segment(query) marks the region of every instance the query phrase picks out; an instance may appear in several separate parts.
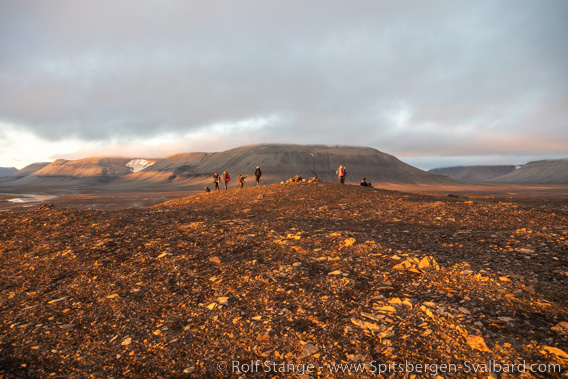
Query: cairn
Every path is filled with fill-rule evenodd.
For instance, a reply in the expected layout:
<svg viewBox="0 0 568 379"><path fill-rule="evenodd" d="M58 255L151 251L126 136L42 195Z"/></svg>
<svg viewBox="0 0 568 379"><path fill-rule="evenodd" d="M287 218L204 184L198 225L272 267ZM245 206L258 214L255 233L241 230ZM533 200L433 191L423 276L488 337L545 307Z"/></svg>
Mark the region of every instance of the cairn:
<svg viewBox="0 0 568 379"><path fill-rule="evenodd" d="M317 177L313 177L308 180L307 180L303 178L298 175L295 175L297 176L291 178L284 182L283 180L281 183L282 184L295 183L319 183L321 182L319 178Z"/></svg>

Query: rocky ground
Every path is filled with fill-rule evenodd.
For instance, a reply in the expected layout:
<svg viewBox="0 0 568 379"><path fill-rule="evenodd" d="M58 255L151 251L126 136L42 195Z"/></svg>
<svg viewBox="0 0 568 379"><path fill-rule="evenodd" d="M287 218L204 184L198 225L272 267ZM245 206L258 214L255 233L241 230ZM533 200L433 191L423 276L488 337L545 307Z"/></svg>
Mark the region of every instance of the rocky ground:
<svg viewBox="0 0 568 379"><path fill-rule="evenodd" d="M336 184L298 183L224 191L181 198L151 208L106 210L56 209L0 211L0 378L177 377L405 377L566 377L568 362L568 201L479 196L415 194Z"/></svg>

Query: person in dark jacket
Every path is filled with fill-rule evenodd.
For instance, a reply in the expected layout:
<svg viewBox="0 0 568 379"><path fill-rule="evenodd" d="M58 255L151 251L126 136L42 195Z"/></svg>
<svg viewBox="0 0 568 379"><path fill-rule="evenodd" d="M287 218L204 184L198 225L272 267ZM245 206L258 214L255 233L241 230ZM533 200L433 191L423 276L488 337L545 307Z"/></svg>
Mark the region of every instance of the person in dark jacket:
<svg viewBox="0 0 568 379"><path fill-rule="evenodd" d="M260 166L257 166L255 171L255 175L257 186L259 186L260 176L261 178L262 173L259 167Z"/></svg>
<svg viewBox="0 0 568 379"><path fill-rule="evenodd" d="M219 189L219 185L220 177L218 173L216 171L213 176L214 188L217 192Z"/></svg>
<svg viewBox="0 0 568 379"><path fill-rule="evenodd" d="M242 189L245 183L245 180L246 176L240 175L239 178L239 184L241 189Z"/></svg>
<svg viewBox="0 0 568 379"><path fill-rule="evenodd" d="M372 184L366 181L366 177L365 179L364 177L360 184L362 186L367 186L372 187Z"/></svg>

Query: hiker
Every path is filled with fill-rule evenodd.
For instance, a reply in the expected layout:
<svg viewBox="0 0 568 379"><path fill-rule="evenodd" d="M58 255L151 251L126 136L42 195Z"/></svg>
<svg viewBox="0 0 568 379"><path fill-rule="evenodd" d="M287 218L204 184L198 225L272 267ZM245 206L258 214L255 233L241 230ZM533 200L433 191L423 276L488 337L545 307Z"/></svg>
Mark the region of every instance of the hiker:
<svg viewBox="0 0 568 379"><path fill-rule="evenodd" d="M214 188L217 192L219 189L219 183L220 177L218 173L216 171L213 176Z"/></svg>
<svg viewBox="0 0 568 379"><path fill-rule="evenodd" d="M245 180L244 180L247 176L240 175L239 178L239 184L241 189L242 189L245 183Z"/></svg>
<svg viewBox="0 0 568 379"><path fill-rule="evenodd" d="M362 186L367 186L372 187L372 184L367 182L366 183L366 178L363 178L363 179L360 184Z"/></svg>
<svg viewBox="0 0 568 379"><path fill-rule="evenodd" d="M340 184L344 184L345 180L346 173L344 167L341 165L340 165L337 171L337 174L339 178Z"/></svg>
<svg viewBox="0 0 568 379"><path fill-rule="evenodd" d="M224 183L225 189L226 191L227 189L228 183L230 180L230 176L228 172L226 171L224 171L222 177Z"/></svg>
<svg viewBox="0 0 568 379"><path fill-rule="evenodd" d="M255 175L257 186L259 186L260 176L261 178L262 173L259 167L260 166L257 166L255 171Z"/></svg>

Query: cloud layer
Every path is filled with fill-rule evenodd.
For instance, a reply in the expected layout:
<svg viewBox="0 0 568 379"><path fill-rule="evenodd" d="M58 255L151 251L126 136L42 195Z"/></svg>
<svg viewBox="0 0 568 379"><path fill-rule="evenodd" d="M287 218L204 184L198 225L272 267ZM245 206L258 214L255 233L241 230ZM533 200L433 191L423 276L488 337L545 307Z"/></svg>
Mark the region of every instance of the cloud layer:
<svg viewBox="0 0 568 379"><path fill-rule="evenodd" d="M112 1L82 2L56 1L1 2L0 14L0 125L9 125L0 134L16 129L51 143L72 139L78 143L77 154L118 146L148 148L154 140L155 152L165 145L194 150L214 151L250 142L279 142L366 145L391 154L412 158L510 155L515 156L568 155L568 44L564 43L568 32L568 3L562 0L502 2L488 1L355 1L276 2L258 1Z"/></svg>

